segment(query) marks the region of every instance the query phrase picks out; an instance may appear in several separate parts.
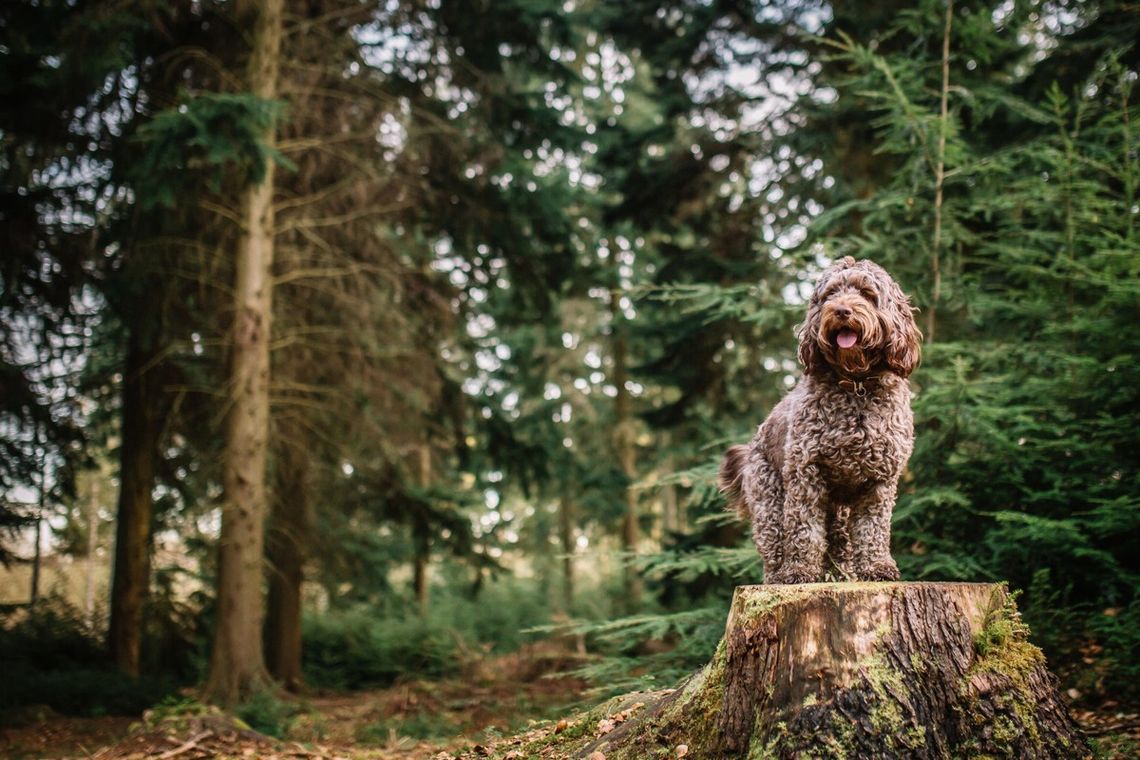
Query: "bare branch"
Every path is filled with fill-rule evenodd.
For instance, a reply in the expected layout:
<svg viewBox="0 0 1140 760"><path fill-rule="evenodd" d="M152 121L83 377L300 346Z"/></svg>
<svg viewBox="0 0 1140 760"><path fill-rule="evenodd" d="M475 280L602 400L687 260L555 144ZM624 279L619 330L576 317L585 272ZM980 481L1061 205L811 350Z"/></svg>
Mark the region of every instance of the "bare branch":
<svg viewBox="0 0 1140 760"><path fill-rule="evenodd" d="M303 229L309 229L341 225L372 216L381 216L410 207L411 203L406 202L380 208L365 208L343 214L319 218L302 218L290 221L277 229L278 234L288 231Z"/></svg>
<svg viewBox="0 0 1140 760"><path fill-rule="evenodd" d="M226 207L208 200L203 199L199 201L199 207L205 210L213 213L239 226L243 226L243 222L239 214Z"/></svg>

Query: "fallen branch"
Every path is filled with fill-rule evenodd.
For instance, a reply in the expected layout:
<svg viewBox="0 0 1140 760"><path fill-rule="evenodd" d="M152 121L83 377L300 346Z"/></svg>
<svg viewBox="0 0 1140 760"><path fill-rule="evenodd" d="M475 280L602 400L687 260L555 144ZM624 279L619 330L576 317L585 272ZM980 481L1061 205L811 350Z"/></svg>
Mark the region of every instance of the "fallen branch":
<svg viewBox="0 0 1140 760"><path fill-rule="evenodd" d="M181 745L158 756L158 760L165 760L168 758L174 757L197 747L198 742L210 735L212 733L209 729L195 735Z"/></svg>
<svg viewBox="0 0 1140 760"><path fill-rule="evenodd" d="M1094 728L1086 724L1081 727L1085 734L1091 736L1102 736L1130 731L1140 729L1140 721L1132 721L1111 725L1106 725Z"/></svg>

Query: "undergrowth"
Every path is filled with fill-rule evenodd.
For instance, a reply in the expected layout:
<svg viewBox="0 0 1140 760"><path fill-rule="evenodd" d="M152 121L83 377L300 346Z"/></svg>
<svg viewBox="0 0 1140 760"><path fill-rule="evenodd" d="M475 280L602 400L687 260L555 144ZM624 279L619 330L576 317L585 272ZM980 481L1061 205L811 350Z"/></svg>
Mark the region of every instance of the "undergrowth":
<svg viewBox="0 0 1140 760"><path fill-rule="evenodd" d="M0 723L19 723L35 709L46 707L60 714L86 716L138 714L174 690L177 684L169 677L146 675L133 679L116 671L107 659L101 632L90 627L80 611L59 597L48 596L41 599L33 613L22 610L9 613L0 625Z"/></svg>
<svg viewBox="0 0 1140 760"><path fill-rule="evenodd" d="M552 611L546 595L535 582L506 578L489 584L475 597L434 588L426 614L407 600L378 605L365 604L306 615L303 624L303 659L306 684L317 688L352 689L387 686L401 678L435 678L456 675L467 661L487 655L513 651L538 636L530 629L549 620Z"/></svg>

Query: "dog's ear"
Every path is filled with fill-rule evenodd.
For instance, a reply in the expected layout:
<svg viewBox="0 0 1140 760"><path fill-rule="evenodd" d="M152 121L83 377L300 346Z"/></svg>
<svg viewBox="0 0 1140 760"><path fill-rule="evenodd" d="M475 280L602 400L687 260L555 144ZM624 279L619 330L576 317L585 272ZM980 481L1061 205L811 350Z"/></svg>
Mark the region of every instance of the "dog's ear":
<svg viewBox="0 0 1140 760"><path fill-rule="evenodd" d="M886 348L886 361L891 370L904 378L908 377L918 365L921 355L921 344L922 336L914 317L915 310L909 299L895 282L891 281L888 291L886 307L887 317L891 324L888 344Z"/></svg>
<svg viewBox="0 0 1140 760"><path fill-rule="evenodd" d="M797 336L799 340L798 353L799 360L804 367L805 375L811 375L822 366L825 361L817 341L817 337L820 329L821 308L817 295L813 297L804 322L797 327Z"/></svg>

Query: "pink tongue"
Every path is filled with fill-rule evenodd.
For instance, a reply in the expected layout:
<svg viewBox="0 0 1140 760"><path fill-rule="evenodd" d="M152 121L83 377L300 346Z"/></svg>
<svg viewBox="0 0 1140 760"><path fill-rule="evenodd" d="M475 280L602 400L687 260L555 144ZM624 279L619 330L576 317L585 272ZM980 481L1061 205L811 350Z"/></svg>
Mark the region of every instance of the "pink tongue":
<svg viewBox="0 0 1140 760"><path fill-rule="evenodd" d="M846 349L853 347L856 343L858 339L858 335L854 332L849 330L844 330L839 332L836 339L839 347Z"/></svg>

